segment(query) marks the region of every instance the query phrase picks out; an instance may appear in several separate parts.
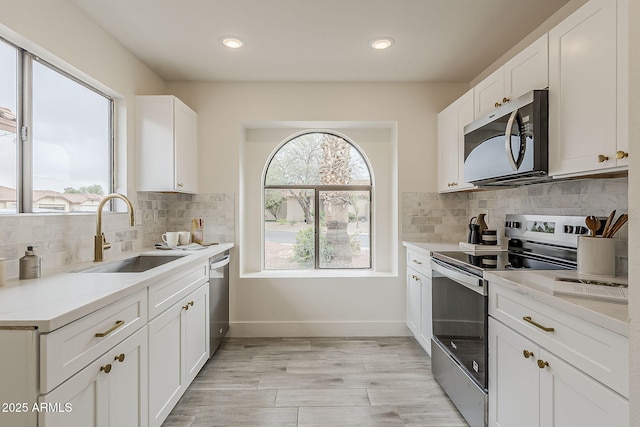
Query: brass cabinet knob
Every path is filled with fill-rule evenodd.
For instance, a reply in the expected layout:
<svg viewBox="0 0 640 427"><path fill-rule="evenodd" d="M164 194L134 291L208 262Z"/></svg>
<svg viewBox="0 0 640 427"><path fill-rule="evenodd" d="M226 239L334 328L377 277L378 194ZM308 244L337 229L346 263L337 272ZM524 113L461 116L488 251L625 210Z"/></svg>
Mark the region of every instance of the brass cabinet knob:
<svg viewBox="0 0 640 427"><path fill-rule="evenodd" d="M616 158L619 159L627 158L629 155L629 153L622 151L617 151L616 154Z"/></svg>
<svg viewBox="0 0 640 427"><path fill-rule="evenodd" d="M504 96L502 103L507 103L511 100L509 98L505 97Z"/></svg>
<svg viewBox="0 0 640 427"><path fill-rule="evenodd" d="M534 353L525 349L524 351L523 349L523 354L524 358L527 358L534 357Z"/></svg>
<svg viewBox="0 0 640 427"><path fill-rule="evenodd" d="M494 105L496 108L502 106L502 104L498 102L497 101Z"/></svg>
<svg viewBox="0 0 640 427"><path fill-rule="evenodd" d="M183 305L182 309L187 310L189 309L189 305L188 304L184 306Z"/></svg>
<svg viewBox="0 0 640 427"><path fill-rule="evenodd" d="M181 181L177 186L180 188L184 187L184 185Z"/></svg>
<svg viewBox="0 0 640 427"><path fill-rule="evenodd" d="M121 362L123 362L125 359L125 355L123 352L122 354L115 356L114 360Z"/></svg>
<svg viewBox="0 0 640 427"><path fill-rule="evenodd" d="M110 364L109 364L102 366L100 369L100 371L102 371L108 374L111 370L112 369L112 365Z"/></svg>
<svg viewBox="0 0 640 427"><path fill-rule="evenodd" d="M601 154L602 155L598 155L598 162L601 163L605 162L605 161L609 160L609 157Z"/></svg>
<svg viewBox="0 0 640 427"><path fill-rule="evenodd" d="M546 361L545 361L538 359L537 362L537 364L540 369L544 369L547 366L549 366L549 363Z"/></svg>

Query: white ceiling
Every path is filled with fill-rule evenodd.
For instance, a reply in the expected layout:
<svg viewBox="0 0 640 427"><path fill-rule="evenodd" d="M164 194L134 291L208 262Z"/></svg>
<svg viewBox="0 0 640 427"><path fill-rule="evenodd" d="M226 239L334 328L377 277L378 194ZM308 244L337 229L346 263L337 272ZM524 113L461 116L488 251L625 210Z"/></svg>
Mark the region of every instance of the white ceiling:
<svg viewBox="0 0 640 427"><path fill-rule="evenodd" d="M76 5L167 81L235 81L376 82L469 82L566 3L569 0L107 0L72 0ZM367 45L376 36L391 36L396 42L389 50L377 51ZM221 45L220 40L223 35L238 36L246 41L245 48L232 50Z"/></svg>

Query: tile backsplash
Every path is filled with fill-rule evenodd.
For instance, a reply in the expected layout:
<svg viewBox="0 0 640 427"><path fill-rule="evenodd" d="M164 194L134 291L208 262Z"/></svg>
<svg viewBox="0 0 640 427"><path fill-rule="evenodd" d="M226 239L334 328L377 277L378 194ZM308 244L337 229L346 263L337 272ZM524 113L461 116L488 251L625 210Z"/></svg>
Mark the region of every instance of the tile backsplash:
<svg viewBox="0 0 640 427"><path fill-rule="evenodd" d="M128 213L103 213L102 230L112 246L110 250L105 251L105 261L109 260L128 252L135 252L148 248L161 241L161 234L167 231L190 230L190 218L203 218L205 226L205 241L229 242L235 239L234 194L208 194L190 195L155 193L137 193L131 196L136 212L136 226L130 227ZM14 277L18 275L19 258L23 256L28 245L37 246L36 253L43 258L43 272L54 270L63 266L93 260L93 243L96 230L96 215L86 213L72 214L33 214L0 216L0 258L4 258L8 277Z"/></svg>
<svg viewBox="0 0 640 427"><path fill-rule="evenodd" d="M469 218L485 212L488 227L498 229L498 236L503 236L506 213L520 214L583 215L608 216L612 209L617 209L617 215L628 211L628 178L616 178L614 179L588 179L570 180L511 188L495 189L481 191L439 194L435 193L402 193L402 239L406 241L431 242L451 242L466 241ZM618 271L623 273L628 271L627 249L628 231L625 225L616 236L616 251Z"/></svg>

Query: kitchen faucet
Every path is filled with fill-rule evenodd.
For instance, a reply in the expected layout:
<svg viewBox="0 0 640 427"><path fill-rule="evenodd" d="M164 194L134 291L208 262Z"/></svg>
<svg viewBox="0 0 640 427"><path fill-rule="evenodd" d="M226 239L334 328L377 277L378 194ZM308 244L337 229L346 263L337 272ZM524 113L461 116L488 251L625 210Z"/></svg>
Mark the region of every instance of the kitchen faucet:
<svg viewBox="0 0 640 427"><path fill-rule="evenodd" d="M102 224L102 209L108 200L116 198L123 200L127 204L130 217L130 225L134 227L135 221L134 209L130 200L124 195L116 193L112 193L104 197L99 204L97 209L96 232L94 240L94 262L103 262L104 250L111 248L111 244L107 242L104 234L101 230Z"/></svg>

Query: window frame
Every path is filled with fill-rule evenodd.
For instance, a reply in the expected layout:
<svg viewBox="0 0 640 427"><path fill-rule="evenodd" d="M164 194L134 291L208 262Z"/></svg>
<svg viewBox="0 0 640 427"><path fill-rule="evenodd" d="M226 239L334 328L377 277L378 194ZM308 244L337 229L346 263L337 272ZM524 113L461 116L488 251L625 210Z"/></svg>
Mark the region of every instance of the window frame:
<svg viewBox="0 0 640 427"><path fill-rule="evenodd" d="M108 156L108 183L107 194L112 193L115 187L115 102L114 98L79 78L43 59L31 52L0 36L0 41L16 49L17 78L16 107L16 142L17 146L16 165L16 214L50 214L46 212L33 212L33 77L33 61L37 62L64 77L105 98L109 103L107 123L108 125L107 146ZM113 201L109 201L107 210L113 210ZM73 212L50 212L54 214L68 214ZM91 213L87 211L78 213Z"/></svg>
<svg viewBox="0 0 640 427"><path fill-rule="evenodd" d="M264 209L266 199L265 194L267 190L312 190L314 194L314 206L317 213L313 216L314 226L314 269L267 269L265 264L266 254L264 250L266 240L265 236L264 219L262 223L262 255L262 271L312 271L343 270L352 271L373 270L373 244L374 240L373 231L374 180L370 163L362 149L347 137L327 130L308 130L296 134L286 139L273 150L265 166L262 178L262 209ZM266 184L267 174L273 160L277 154L284 146L298 138L310 134L327 134L342 139L353 147L361 157L367 169L370 185L335 185L313 184ZM356 191L369 193L368 215L369 219L369 267L322 267L320 257L320 216L319 211L321 191Z"/></svg>

